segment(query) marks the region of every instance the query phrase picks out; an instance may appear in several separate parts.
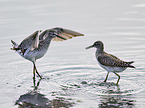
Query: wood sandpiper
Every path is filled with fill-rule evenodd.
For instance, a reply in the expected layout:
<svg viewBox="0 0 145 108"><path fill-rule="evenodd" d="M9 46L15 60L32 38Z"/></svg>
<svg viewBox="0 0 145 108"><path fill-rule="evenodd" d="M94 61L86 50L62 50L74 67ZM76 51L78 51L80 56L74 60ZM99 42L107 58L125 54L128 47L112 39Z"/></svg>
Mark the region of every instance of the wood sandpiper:
<svg viewBox="0 0 145 108"><path fill-rule="evenodd" d="M109 72L111 72L115 73L118 77L118 79L116 84L117 86L120 79L120 77L117 73L117 72L121 72L125 70L127 67L134 68L136 68L132 65L131 64L135 61L128 62L124 62L126 61L121 60L115 56L111 54L109 54L104 51L104 47L103 42L99 41L96 41L94 44L86 48L86 49L93 48L93 47L97 48L96 52L95 56L96 54L96 58L100 66L106 70L108 72L106 77L104 81L105 82L106 82L109 74Z"/></svg>
<svg viewBox="0 0 145 108"><path fill-rule="evenodd" d="M12 39L11 41L13 45L13 49L12 47L11 50L15 50L17 52L24 58L32 62L34 67L33 68L33 73L34 77L33 77L35 80L35 71L41 79L42 79L42 78L38 72L35 64L36 60L44 56L47 51L50 44L51 40L56 41L61 41L65 40L70 39L73 37L81 36L85 36L83 34L70 30L57 27L56 28L48 29L42 32L40 31L42 30L39 30L35 32L23 40L19 45L15 42Z"/></svg>

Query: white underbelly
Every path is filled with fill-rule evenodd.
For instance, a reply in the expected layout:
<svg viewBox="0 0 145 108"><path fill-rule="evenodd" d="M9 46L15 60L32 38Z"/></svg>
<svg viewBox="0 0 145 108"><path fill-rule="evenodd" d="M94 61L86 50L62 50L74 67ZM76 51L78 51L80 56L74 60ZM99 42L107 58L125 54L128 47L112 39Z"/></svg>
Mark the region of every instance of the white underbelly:
<svg viewBox="0 0 145 108"><path fill-rule="evenodd" d="M17 51L22 57L26 59L31 61L35 61L35 60L40 58L44 56L47 50L43 50L39 52L35 51L37 52L33 51L27 50L26 51L24 55L21 53L19 52L21 51Z"/></svg>
<svg viewBox="0 0 145 108"><path fill-rule="evenodd" d="M106 71L111 72L120 72L124 71L127 67L115 67L105 66L101 64L98 62L100 66L106 70Z"/></svg>

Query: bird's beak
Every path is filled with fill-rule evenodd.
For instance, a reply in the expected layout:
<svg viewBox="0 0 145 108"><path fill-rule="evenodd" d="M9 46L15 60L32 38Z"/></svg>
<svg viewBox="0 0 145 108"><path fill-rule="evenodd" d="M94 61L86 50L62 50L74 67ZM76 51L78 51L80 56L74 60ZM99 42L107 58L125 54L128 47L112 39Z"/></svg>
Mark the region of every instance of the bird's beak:
<svg viewBox="0 0 145 108"><path fill-rule="evenodd" d="M95 47L93 46L95 45L91 45L91 46L85 48L87 49Z"/></svg>
<svg viewBox="0 0 145 108"><path fill-rule="evenodd" d="M55 35L59 38L64 40L68 40L67 39L62 37L58 35Z"/></svg>

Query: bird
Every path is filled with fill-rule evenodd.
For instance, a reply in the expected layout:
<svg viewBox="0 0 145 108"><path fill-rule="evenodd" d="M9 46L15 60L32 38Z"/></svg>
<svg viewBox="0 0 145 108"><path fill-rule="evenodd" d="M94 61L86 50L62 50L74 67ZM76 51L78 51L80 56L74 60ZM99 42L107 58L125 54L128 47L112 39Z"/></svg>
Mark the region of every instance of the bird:
<svg viewBox="0 0 145 108"><path fill-rule="evenodd" d="M49 47L51 40L54 41L61 41L73 38L74 37L80 36L84 36L84 34L71 30L62 28L60 27L54 27L56 28L47 29L42 32L42 30L38 30L33 33L29 36L24 39L19 45L15 42L12 39L11 41L13 48L12 46L11 50L14 50L20 55L24 58L32 62L33 64L33 79L35 79L35 71L41 80L42 78L38 71L36 67L36 60L42 58L46 53Z"/></svg>
<svg viewBox="0 0 145 108"><path fill-rule="evenodd" d="M115 56L111 54L108 54L108 53L104 51L104 45L102 41L97 41L95 42L94 43L94 44L88 47L85 48L87 49L92 48L94 48L92 47L97 48L95 55L99 65L107 71L107 74L105 79L104 82L106 82L110 71L111 72L112 72L118 76L118 79L116 85L118 85L120 79L120 75L116 74L119 72L122 72L123 71L127 68L129 67L130 68L136 68L132 65L131 64L135 62L133 61L127 62L122 60Z"/></svg>

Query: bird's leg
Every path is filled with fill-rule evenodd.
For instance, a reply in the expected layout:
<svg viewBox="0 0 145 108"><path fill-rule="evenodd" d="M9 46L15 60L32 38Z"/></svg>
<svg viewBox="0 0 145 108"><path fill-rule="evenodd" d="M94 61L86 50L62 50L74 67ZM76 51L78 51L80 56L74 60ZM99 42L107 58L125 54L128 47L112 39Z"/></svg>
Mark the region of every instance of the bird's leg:
<svg viewBox="0 0 145 108"><path fill-rule="evenodd" d="M33 80L34 86L34 90L37 90L41 80L43 79L39 79L38 83L37 81L37 86L35 80Z"/></svg>
<svg viewBox="0 0 145 108"><path fill-rule="evenodd" d="M39 86L40 82L42 79L39 79L38 83L37 81L37 88Z"/></svg>
<svg viewBox="0 0 145 108"><path fill-rule="evenodd" d="M108 72L106 77L104 81L105 82L106 82L109 74L109 72Z"/></svg>
<svg viewBox="0 0 145 108"><path fill-rule="evenodd" d="M35 86L35 80L36 82L35 77L35 70L36 70L35 66L33 66L33 78L34 88ZM32 64L34 65L34 63Z"/></svg>
<svg viewBox="0 0 145 108"><path fill-rule="evenodd" d="M34 63L34 67L38 76L42 79L42 78L38 72L36 66L34 62L33 65Z"/></svg>
<svg viewBox="0 0 145 108"><path fill-rule="evenodd" d="M118 79L116 84L117 86L120 79L120 77L117 73L113 72L118 76Z"/></svg>

